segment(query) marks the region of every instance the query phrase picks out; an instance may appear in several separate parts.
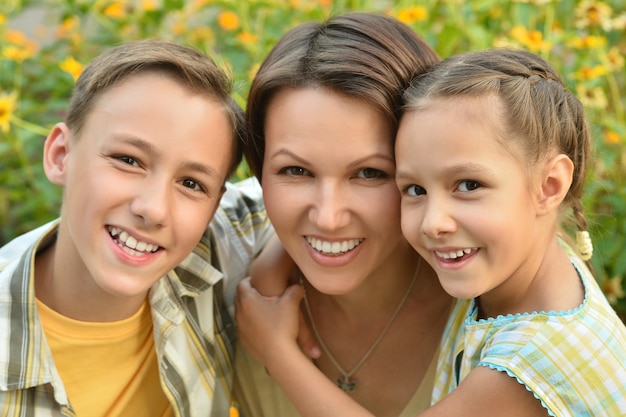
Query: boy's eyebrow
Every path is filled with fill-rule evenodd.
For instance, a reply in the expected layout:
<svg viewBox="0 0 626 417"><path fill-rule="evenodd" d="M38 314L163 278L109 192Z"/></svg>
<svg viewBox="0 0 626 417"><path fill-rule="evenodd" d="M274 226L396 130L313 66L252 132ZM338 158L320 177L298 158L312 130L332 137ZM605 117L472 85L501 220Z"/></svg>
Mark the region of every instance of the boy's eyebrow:
<svg viewBox="0 0 626 417"><path fill-rule="evenodd" d="M149 155L150 157L155 158L159 156L159 153L154 144L136 137L129 137L122 140L130 145L140 149ZM205 164L199 162L189 161L185 161L180 165L184 168L192 170L198 172L206 174L204 175L220 178L219 174L216 170L209 166Z"/></svg>

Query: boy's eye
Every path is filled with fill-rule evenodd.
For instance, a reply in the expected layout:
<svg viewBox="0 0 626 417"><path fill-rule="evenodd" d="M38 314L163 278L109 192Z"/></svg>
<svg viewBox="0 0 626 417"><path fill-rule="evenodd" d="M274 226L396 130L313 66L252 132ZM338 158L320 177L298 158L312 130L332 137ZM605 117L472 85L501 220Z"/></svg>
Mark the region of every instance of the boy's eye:
<svg viewBox="0 0 626 417"><path fill-rule="evenodd" d="M481 187L481 185L479 182L471 180L464 180L459 183L457 189L462 192L466 192L473 191Z"/></svg>
<svg viewBox="0 0 626 417"><path fill-rule="evenodd" d="M415 184L407 185L404 189L404 193L409 196L414 197L421 195L426 194L426 192L424 188L420 186Z"/></svg>
<svg viewBox="0 0 626 417"><path fill-rule="evenodd" d="M139 162L134 158L129 156L123 155L119 156L117 156L117 159L125 163L126 164L133 166L140 166Z"/></svg>
<svg viewBox="0 0 626 417"><path fill-rule="evenodd" d="M304 176L309 174L309 171L301 167L297 166L289 166L280 170L280 173L283 174L290 176Z"/></svg>
<svg viewBox="0 0 626 417"><path fill-rule="evenodd" d="M357 175L359 178L370 179L377 179L386 178L387 174L384 172L378 169L372 168L364 168L359 171Z"/></svg>
<svg viewBox="0 0 626 417"><path fill-rule="evenodd" d="M181 183L184 187L189 188L195 191L204 191L205 189L200 183L192 179L188 178L181 181Z"/></svg>

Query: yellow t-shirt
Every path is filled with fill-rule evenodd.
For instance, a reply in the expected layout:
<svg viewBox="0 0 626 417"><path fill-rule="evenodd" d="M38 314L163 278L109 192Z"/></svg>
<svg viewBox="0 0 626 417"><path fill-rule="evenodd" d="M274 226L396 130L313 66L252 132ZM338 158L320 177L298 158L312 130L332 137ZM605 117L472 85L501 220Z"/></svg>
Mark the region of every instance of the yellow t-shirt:
<svg viewBox="0 0 626 417"><path fill-rule="evenodd" d="M147 300L136 314L125 320L114 322L84 322L71 319L61 315L37 300L37 307L54 361L67 392L71 404L79 417L102 416L165 417L173 415L170 405L160 385L159 371L154 346L153 330L150 307Z"/></svg>

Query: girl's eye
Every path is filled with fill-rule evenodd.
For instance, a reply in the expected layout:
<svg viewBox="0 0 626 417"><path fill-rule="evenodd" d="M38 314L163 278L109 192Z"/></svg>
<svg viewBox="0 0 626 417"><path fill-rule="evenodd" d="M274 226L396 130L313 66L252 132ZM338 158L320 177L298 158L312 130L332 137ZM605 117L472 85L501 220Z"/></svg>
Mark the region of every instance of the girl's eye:
<svg viewBox="0 0 626 417"><path fill-rule="evenodd" d="M359 178L370 179L379 179L386 178L388 175L384 172L378 169L372 168L364 168L359 171L357 175Z"/></svg>
<svg viewBox="0 0 626 417"><path fill-rule="evenodd" d="M279 173L287 175L296 177L297 176L302 176L309 175L309 171L301 167L297 166L289 166L282 169L281 169Z"/></svg>
<svg viewBox="0 0 626 417"><path fill-rule="evenodd" d="M412 197L420 196L421 195L426 194L426 192L424 188L418 185L414 184L404 187L404 194L405 194Z"/></svg>
<svg viewBox="0 0 626 417"><path fill-rule="evenodd" d="M195 191L205 191L205 189L201 184L194 180L189 178L181 181L181 184L185 187L191 189Z"/></svg>
<svg viewBox="0 0 626 417"><path fill-rule="evenodd" d="M462 192L467 192L476 190L482 186L479 182L471 180L463 180L465 181L461 181L458 185L458 190Z"/></svg>
<svg viewBox="0 0 626 417"><path fill-rule="evenodd" d="M124 163L129 165L138 167L140 166L139 161L132 157L124 155L119 155L121 156L117 156L116 158Z"/></svg>

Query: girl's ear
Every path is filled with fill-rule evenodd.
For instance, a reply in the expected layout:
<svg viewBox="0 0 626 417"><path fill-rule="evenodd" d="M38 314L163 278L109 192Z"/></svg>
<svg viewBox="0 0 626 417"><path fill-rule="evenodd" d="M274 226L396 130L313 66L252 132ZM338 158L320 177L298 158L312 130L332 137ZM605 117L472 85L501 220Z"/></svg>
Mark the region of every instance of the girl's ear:
<svg viewBox="0 0 626 417"><path fill-rule="evenodd" d="M566 196L570 188L572 181L574 165L570 158L563 154L558 154L545 162L537 203L538 214L545 214L558 208Z"/></svg>
<svg viewBox="0 0 626 417"><path fill-rule="evenodd" d="M59 185L64 185L65 181L65 175L70 149L70 131L65 123L57 123L52 129L46 139L44 144L43 157L43 162L44 170L48 179L54 184Z"/></svg>

